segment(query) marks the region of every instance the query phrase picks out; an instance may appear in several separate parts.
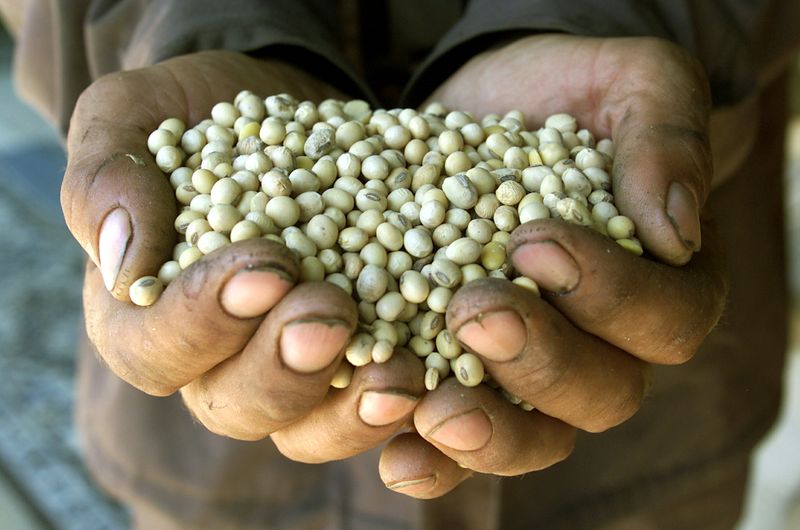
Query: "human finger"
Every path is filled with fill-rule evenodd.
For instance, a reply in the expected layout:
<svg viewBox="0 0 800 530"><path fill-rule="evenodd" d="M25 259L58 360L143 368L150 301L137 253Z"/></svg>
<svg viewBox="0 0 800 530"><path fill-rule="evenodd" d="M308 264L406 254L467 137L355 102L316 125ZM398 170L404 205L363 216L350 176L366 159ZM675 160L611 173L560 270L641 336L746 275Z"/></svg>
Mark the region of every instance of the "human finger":
<svg viewBox="0 0 800 530"><path fill-rule="evenodd" d="M418 406L414 414L415 427L422 437L461 466L479 472L505 476L512 476L546 468L566 458L574 448L575 428L536 410L529 412L511 404L496 391L485 385L466 388L453 378L445 380L436 390L429 393Z"/></svg>
<svg viewBox="0 0 800 530"><path fill-rule="evenodd" d="M168 395L228 357L242 350L259 325L259 317L271 309L294 285L298 272L296 257L283 245L264 239L239 242L209 254L186 269L166 288L156 303L148 307L141 307L118 301L106 289L99 271L90 261L87 266L83 295L86 326L89 337L106 363L116 375L144 392L155 395Z"/></svg>
<svg viewBox="0 0 800 530"><path fill-rule="evenodd" d="M381 479L388 488L396 492L419 499L430 499L439 497L449 492L474 473L470 470L462 467L415 432L400 434L390 440L381 452L379 463L379 472Z"/></svg>
<svg viewBox="0 0 800 530"><path fill-rule="evenodd" d="M523 225L513 233L508 245L510 260L517 271L534 280L542 289L544 297L576 326L646 361L662 364L677 364L689 360L722 315L726 299L727 284L721 245L710 223L705 224L705 246L686 266L676 267L635 256L614 242L590 230L554 220L542 220Z"/></svg>
<svg viewBox="0 0 800 530"><path fill-rule="evenodd" d="M461 343L480 357L486 369L504 389L544 413L581 429L594 432L605 430L630 418L639 408L646 391L648 367L646 363L578 328L548 303L525 289L503 280L488 279L472 282L461 288L448 307L447 320L448 326Z"/></svg>
<svg viewBox="0 0 800 530"><path fill-rule="evenodd" d="M325 397L346 345L357 323L357 312L354 301L343 290L328 282L302 283L290 291L272 308L240 353L224 360L183 387L181 392L185 403L197 419L212 432L243 440L261 439L309 414Z"/></svg>
<svg viewBox="0 0 800 530"><path fill-rule="evenodd" d="M292 460L310 463L318 463L351 457L376 446L395 434L411 416L414 408L425 393L423 365L415 355L404 349L398 349L386 363L371 363L355 369L350 385L343 389L331 389L323 402L307 415L288 426L272 434L272 440L283 454Z"/></svg>

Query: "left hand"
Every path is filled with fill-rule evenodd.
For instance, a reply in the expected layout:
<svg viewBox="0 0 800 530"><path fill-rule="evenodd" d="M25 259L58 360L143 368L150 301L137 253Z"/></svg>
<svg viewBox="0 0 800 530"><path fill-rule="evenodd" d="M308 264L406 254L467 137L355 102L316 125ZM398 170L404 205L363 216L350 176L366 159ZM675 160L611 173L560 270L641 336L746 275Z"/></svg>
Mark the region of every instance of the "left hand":
<svg viewBox="0 0 800 530"><path fill-rule="evenodd" d="M394 490L420 499L444 495L475 471L500 475L518 475L552 465L571 453L576 429L599 432L624 422L637 411L649 385L650 364L678 364L689 360L720 317L725 301L726 283L720 245L702 209L712 186L712 163L708 141L709 93L702 69L686 52L667 42L654 39L599 39L560 35L534 35L484 53L468 62L430 96L448 107L472 111L476 117L518 109L525 114L529 127L558 112L568 112L599 137L612 137L616 147L613 181L617 207L636 222L638 237L653 260L638 258L611 240L588 229L553 220L529 222L515 231L508 245L510 259L517 271L535 280L543 290L543 299L510 283L497 280L476 281L459 290L448 309L447 326L469 350L479 354L491 375L507 390L537 407L533 412L524 412L484 385L467 389L450 380L425 397L413 415L418 434L406 434L392 440L382 455L380 470L383 481Z"/></svg>

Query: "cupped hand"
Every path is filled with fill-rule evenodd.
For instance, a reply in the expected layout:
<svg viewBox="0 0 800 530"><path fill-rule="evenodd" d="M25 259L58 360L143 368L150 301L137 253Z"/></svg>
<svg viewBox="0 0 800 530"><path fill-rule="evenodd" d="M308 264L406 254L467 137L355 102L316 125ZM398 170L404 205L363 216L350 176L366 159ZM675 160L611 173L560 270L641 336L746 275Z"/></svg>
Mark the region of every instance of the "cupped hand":
<svg viewBox="0 0 800 530"><path fill-rule="evenodd" d="M528 222L513 233L507 249L515 270L539 283L542 298L508 282L489 279L470 283L456 293L447 311L447 326L467 349L479 355L493 379L511 393L535 406L532 412L524 412L487 387L464 388L448 383L428 394L414 412L415 433L393 439L382 455L380 474L386 484L397 491L419 498L440 497L476 471L501 475L517 475L550 466L570 454L577 429L596 433L624 422L638 410L650 384L650 364L679 364L689 360L718 320L724 307L726 284L720 243L702 209L712 186L712 163L708 141L709 93L701 68L686 52L667 42L643 38L598 39L561 35L535 35L482 54L467 62L430 97L448 107L472 111L477 116L520 109L532 127L554 113L568 112L599 137L612 137L616 151L612 177L615 201L621 212L632 218L649 259L639 258L593 230L554 220Z"/></svg>
<svg viewBox="0 0 800 530"><path fill-rule="evenodd" d="M88 334L103 359L115 374L146 393L163 396L180 390L191 413L213 432L251 441L271 435L285 455L302 461L323 461L350 456L382 442L406 423L423 391L421 363L411 354L400 352L389 363L357 369L349 388L333 391L329 385L358 319L355 303L339 288L327 283L297 285L298 262L288 248L265 239L241 241L209 254L183 271L151 307L137 307L128 300L128 287L138 277L155 274L163 262L169 260L175 243L175 196L167 177L159 170L147 147L147 137L165 118L176 117L191 125L208 116L214 103L233 100L237 92L247 89L264 96L288 91L300 100L342 96L332 88L291 65L229 52L205 52L173 59L149 68L112 74L95 81L81 96L71 122L68 139L68 164L62 190L62 203L67 224L90 258L85 273L84 304Z"/></svg>

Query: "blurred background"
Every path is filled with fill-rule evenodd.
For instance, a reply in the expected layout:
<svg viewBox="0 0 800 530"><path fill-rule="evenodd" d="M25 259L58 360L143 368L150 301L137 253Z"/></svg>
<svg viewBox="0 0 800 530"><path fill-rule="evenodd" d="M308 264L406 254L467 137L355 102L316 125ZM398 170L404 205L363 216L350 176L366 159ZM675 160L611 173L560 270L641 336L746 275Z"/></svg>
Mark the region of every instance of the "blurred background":
<svg viewBox="0 0 800 530"><path fill-rule="evenodd" d="M95 488L82 466L72 424L74 351L77 331L81 325L80 302L82 253L64 225L57 194L66 159L58 136L37 114L15 98L10 77L11 42L0 26L0 250L0 440L0 530L114 530L126 528L126 513ZM755 455L747 508L738 530L800 530L800 314L792 315L793 345L786 373L787 389L780 421ZM787 194L787 232L789 236L793 295L800 293L800 61L793 75L793 119L788 137Z"/></svg>

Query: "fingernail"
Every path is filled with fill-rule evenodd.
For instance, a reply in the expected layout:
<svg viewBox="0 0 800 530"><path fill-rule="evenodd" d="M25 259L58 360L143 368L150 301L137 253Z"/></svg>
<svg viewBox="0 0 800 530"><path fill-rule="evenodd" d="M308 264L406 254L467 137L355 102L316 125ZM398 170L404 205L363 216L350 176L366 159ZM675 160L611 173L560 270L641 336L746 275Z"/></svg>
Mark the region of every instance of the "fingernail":
<svg viewBox="0 0 800 530"><path fill-rule="evenodd" d="M463 451L471 451L479 449L487 444L492 435L492 426L490 420L481 409L476 409L448 419L431 430L426 436L437 442L456 450Z"/></svg>
<svg viewBox="0 0 800 530"><path fill-rule="evenodd" d="M358 414L362 421L371 426L383 426L396 422L409 414L413 410L417 403L417 398L408 394L371 391L367 391L362 394L359 405Z"/></svg>
<svg viewBox="0 0 800 530"><path fill-rule="evenodd" d="M220 303L224 310L231 315L238 318L251 318L263 314L273 307L293 286L291 279L282 271L267 266L263 267L248 267L241 270L229 279L223 287L220 293Z"/></svg>
<svg viewBox="0 0 800 530"><path fill-rule="evenodd" d="M131 234L130 216L124 208L117 208L108 214L103 222L99 236L99 252L100 269L106 289L111 292L115 285L125 254Z"/></svg>
<svg viewBox="0 0 800 530"><path fill-rule="evenodd" d="M416 495L425 493L431 490L434 486L436 482L435 474L421 478L399 481L392 483L387 483L386 485L389 489L407 494Z"/></svg>
<svg viewBox="0 0 800 530"><path fill-rule="evenodd" d="M458 340L474 352L491 360L498 361L507 361L515 358L521 353L527 342L527 330L521 318L516 312L509 310L504 310L479 315L474 319L469 321L460 327L456 334Z"/></svg>
<svg viewBox="0 0 800 530"><path fill-rule="evenodd" d="M578 284L580 280L580 271L576 262L568 252L560 245L553 241L542 241L522 245L513 251L512 258L513 263L519 272L532 279L542 288L551 292L564 294L573 290Z"/></svg>
<svg viewBox="0 0 800 530"><path fill-rule="evenodd" d="M350 336L351 329L344 321L332 319L328 320L314 320L299 320L288 324L283 329L280 341L281 354L283 361L289 368L302 373L312 373L320 370L330 365L344 348Z"/></svg>
<svg viewBox="0 0 800 530"><path fill-rule="evenodd" d="M666 202L666 212L679 238L687 248L695 252L699 250L701 246L701 236L699 214L699 208L694 196L685 186L678 182L672 182L669 187Z"/></svg>

